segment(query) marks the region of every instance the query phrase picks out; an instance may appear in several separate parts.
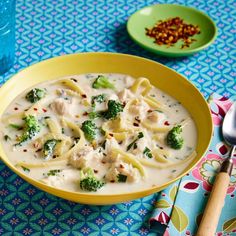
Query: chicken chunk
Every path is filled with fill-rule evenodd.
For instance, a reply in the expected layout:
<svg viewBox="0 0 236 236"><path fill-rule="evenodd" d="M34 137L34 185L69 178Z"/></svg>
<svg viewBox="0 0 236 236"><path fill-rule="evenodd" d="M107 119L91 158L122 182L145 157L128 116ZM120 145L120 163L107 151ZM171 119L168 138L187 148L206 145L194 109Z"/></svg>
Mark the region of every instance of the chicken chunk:
<svg viewBox="0 0 236 236"><path fill-rule="evenodd" d="M90 147L84 147L86 148L82 148L79 152L71 153L73 154L69 157L68 162L70 165L78 169L80 169L85 168L89 166L89 162L93 155L93 149Z"/></svg>
<svg viewBox="0 0 236 236"><path fill-rule="evenodd" d="M59 115L70 115L71 111L72 103L62 98L58 98L52 103L51 103L50 107L53 111Z"/></svg>
<svg viewBox="0 0 236 236"><path fill-rule="evenodd" d="M77 185L78 181L80 175L78 170L68 169L64 169L66 170L62 170L57 173L53 175L47 175L46 173L46 177L42 179L42 182L48 185L63 189L64 189L66 185L69 189L69 190L73 191L73 187L74 189Z"/></svg>
<svg viewBox="0 0 236 236"><path fill-rule="evenodd" d="M118 175L120 174L126 176L127 176L126 182L136 182L140 179L140 175L139 171L130 164L126 163L121 160L117 160L116 162L112 163L105 177L106 180L110 182L119 182L119 180Z"/></svg>
<svg viewBox="0 0 236 236"><path fill-rule="evenodd" d="M103 161L111 163L115 161L116 157L115 159L113 155L111 155L112 153L112 148L119 148L119 145L114 137L113 137L109 139L106 139L105 150L106 154L107 154L103 159Z"/></svg>
<svg viewBox="0 0 236 236"><path fill-rule="evenodd" d="M157 111L153 111L149 113L148 112L147 119L152 122L157 124L158 122L159 124L162 123L166 118L166 116L162 113Z"/></svg>
<svg viewBox="0 0 236 236"><path fill-rule="evenodd" d="M125 88L125 89L119 92L118 95L119 98L121 102L127 102L128 99L129 101L129 99L134 97L135 95L129 90Z"/></svg>
<svg viewBox="0 0 236 236"><path fill-rule="evenodd" d="M133 85L134 79L132 77L128 76L127 75L124 79L124 81L125 87L129 87Z"/></svg>
<svg viewBox="0 0 236 236"><path fill-rule="evenodd" d="M139 100L135 103L130 106L129 111L133 114L139 117L140 120L143 120L145 117L148 110L150 109L147 103L145 103L142 99L140 100Z"/></svg>

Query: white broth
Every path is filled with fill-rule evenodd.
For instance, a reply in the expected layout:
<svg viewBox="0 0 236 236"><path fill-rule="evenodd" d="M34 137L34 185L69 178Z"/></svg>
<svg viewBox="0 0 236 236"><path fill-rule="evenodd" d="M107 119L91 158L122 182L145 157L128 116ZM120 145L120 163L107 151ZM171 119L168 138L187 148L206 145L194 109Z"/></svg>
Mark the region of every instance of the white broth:
<svg viewBox="0 0 236 236"><path fill-rule="evenodd" d="M195 150L197 138L196 126L190 115L182 105L172 97L151 85L148 79L144 78L135 79L127 75L119 74L85 74L70 76L49 81L36 85L19 95L6 109L1 119L1 142L10 162L30 177L60 189L81 192L93 191L97 194L115 194L147 189L153 186L158 186L177 177L190 163L196 154Z"/></svg>

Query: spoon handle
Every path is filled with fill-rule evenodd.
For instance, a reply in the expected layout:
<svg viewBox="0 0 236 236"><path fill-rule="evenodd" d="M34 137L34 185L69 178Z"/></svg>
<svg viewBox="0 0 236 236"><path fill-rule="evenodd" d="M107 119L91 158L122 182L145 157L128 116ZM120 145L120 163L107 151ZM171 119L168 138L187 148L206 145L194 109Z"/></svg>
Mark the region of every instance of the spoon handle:
<svg viewBox="0 0 236 236"><path fill-rule="evenodd" d="M223 207L224 205L224 200L227 193L227 189L230 181L230 177L228 173L222 172L220 172L216 177L212 190L211 194L207 203L198 231L196 235L197 236L214 236L218 223L219 218Z"/></svg>
<svg viewBox="0 0 236 236"><path fill-rule="evenodd" d="M235 146L231 148L231 153L230 158L229 158L223 162L222 166L220 171L216 177L212 190L205 209L200 224L198 231L196 235L197 236L214 236L218 223L222 209L224 205L224 200L227 193L228 186L230 182L230 177L232 172L233 164L233 151L235 150Z"/></svg>

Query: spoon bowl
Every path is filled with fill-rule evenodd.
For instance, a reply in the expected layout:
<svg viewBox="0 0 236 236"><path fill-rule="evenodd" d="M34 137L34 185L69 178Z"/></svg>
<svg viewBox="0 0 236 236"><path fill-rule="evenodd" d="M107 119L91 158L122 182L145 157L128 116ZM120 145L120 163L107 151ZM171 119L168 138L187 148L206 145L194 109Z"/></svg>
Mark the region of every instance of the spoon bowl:
<svg viewBox="0 0 236 236"><path fill-rule="evenodd" d="M223 136L226 142L231 145L236 145L236 102L234 102L231 106L229 111L227 113L224 119L222 130Z"/></svg>

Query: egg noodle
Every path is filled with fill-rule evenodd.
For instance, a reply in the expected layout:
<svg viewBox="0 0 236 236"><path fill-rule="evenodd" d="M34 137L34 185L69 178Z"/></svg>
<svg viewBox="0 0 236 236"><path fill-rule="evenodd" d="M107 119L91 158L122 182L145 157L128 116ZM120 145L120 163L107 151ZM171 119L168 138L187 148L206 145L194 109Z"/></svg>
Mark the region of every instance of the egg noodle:
<svg viewBox="0 0 236 236"><path fill-rule="evenodd" d="M167 140L167 135L174 127L181 126L183 133L188 133L188 128L193 122L187 112L179 118L171 119L174 110L181 106L178 102L171 106L154 96L156 91L147 78L130 79L129 83L124 81L111 80L115 88L109 87L94 88L93 83L96 78L95 74L89 78L85 84L70 77L55 80L47 83L52 87L50 91L45 83L36 87L46 88L45 96L32 104L26 101L18 111L11 113L9 108L2 117L5 139L7 134L11 136L5 145L11 146L14 153L18 152L22 154L22 150L32 157L14 159L15 165L20 168L32 170L36 168L46 168L52 170L61 165L67 167L79 170L90 167L97 162L99 166L104 164L106 171L97 175L106 182L120 182L114 177L120 174L127 177L127 182L138 182L147 178L149 169L161 170L171 168L175 168L193 159L196 155L195 146L186 143L185 139L183 146L178 150L168 145ZM20 143L19 138L25 130L23 119L32 115L43 128L31 138ZM82 125L86 121L92 121L96 126L96 136L91 140ZM116 102L122 108L115 116L109 117L109 101ZM45 149L46 142L56 140L47 153ZM23 127L18 129L9 128L13 122ZM101 93L105 98L101 101L95 101ZM26 92L20 95L20 99L24 101ZM123 88L119 87L119 83L124 83ZM50 178L44 175L43 179ZM17 102L10 107L16 106ZM105 75L109 79L109 74Z"/></svg>

